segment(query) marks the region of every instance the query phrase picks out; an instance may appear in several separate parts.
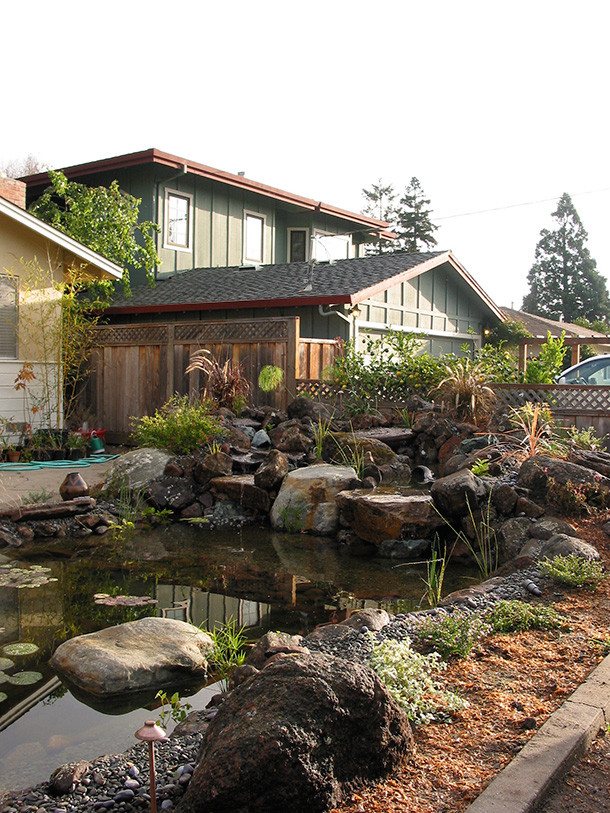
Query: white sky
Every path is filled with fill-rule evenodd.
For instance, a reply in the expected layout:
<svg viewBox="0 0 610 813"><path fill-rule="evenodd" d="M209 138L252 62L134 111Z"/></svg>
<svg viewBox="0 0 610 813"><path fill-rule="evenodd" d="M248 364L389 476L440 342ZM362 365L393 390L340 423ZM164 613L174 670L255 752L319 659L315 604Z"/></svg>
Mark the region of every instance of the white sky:
<svg viewBox="0 0 610 813"><path fill-rule="evenodd" d="M245 171L249 178L358 212L364 204L360 190L381 178L401 192L415 175L431 201L439 249L450 249L499 305L520 307L540 230L553 225L554 199L568 191L589 234L588 246L603 276L610 277L610 199L608 82L610 4L602 0L518 0L502 4L484 0L387 0L383 3L339 0L260 0L145 2L107 0L103 3L27 0L2 7L2 126L0 130L0 163L34 154L48 166L59 167L153 147L231 172ZM452 216L509 206L513 207L467 217Z"/></svg>

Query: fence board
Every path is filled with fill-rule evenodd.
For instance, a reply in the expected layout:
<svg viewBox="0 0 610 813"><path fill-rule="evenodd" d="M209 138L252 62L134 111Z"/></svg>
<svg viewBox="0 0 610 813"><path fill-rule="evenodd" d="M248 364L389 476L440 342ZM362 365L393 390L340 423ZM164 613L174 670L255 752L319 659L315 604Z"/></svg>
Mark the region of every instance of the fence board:
<svg viewBox="0 0 610 813"><path fill-rule="evenodd" d="M131 416L150 415L174 394L195 394L201 390L205 375L198 371L186 373L192 353L200 349L208 349L221 364L228 359L241 365L251 385L250 402L268 405L285 410L288 400L297 392L297 378L318 378L321 371L334 359L336 347L335 340L301 340L297 316L262 320L234 320L206 322L100 326L96 328L96 338L90 366L90 378L84 393L82 405L96 416L98 423L105 428L109 442L124 442L129 437ZM266 365L279 366L284 372L284 387L273 393L263 393L257 385L260 369Z"/></svg>

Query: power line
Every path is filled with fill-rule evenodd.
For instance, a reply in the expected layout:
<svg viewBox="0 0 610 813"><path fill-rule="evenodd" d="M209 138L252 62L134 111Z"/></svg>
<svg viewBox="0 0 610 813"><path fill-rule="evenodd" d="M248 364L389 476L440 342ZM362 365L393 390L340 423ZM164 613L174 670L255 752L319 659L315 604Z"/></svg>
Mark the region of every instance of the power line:
<svg viewBox="0 0 610 813"><path fill-rule="evenodd" d="M486 213L530 206L548 202L553 202L559 200L561 195L553 197L526 202L491 208L441 217L436 217L435 221L445 220L482 214ZM576 197L610 191L610 187L593 190L573 194L569 197Z"/></svg>

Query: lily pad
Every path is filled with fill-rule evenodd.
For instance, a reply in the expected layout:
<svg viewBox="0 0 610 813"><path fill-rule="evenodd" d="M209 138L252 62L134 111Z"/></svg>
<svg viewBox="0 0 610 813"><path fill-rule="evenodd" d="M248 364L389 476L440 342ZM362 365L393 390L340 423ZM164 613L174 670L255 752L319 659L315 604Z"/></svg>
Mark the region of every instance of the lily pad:
<svg viewBox="0 0 610 813"><path fill-rule="evenodd" d="M14 563L0 565L0 587L27 588L32 588L39 587L50 582L58 581L55 577L50 577L46 574L52 569L38 565L33 565L28 568L18 566Z"/></svg>
<svg viewBox="0 0 610 813"><path fill-rule="evenodd" d="M3 671L11 668L15 666L15 662L7 658L0 657L0 671Z"/></svg>
<svg viewBox="0 0 610 813"><path fill-rule="evenodd" d="M24 642L17 642L19 643L9 644L3 647L3 650L5 654L13 656L28 655L37 652L39 648L36 644Z"/></svg>
<svg viewBox="0 0 610 813"><path fill-rule="evenodd" d="M121 595L113 596L103 593L94 594L94 602L99 605L132 607L145 606L159 603L159 601L148 596L135 596Z"/></svg>
<svg viewBox="0 0 610 813"><path fill-rule="evenodd" d="M8 695L3 692L0 692L0 703L5 701L8 697Z"/></svg>
<svg viewBox="0 0 610 813"><path fill-rule="evenodd" d="M4 673L5 672L0 671L0 684L7 682L9 678L9 676Z"/></svg>
<svg viewBox="0 0 610 813"><path fill-rule="evenodd" d="M12 684L17 685L30 685L42 680L43 676L41 673L34 671L22 671L8 677L8 681Z"/></svg>

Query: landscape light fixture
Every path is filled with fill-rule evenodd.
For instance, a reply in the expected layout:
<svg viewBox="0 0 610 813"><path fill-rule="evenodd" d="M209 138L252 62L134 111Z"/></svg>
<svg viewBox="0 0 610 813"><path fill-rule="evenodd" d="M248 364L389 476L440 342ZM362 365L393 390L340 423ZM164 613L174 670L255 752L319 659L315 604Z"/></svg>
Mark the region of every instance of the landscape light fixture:
<svg viewBox="0 0 610 813"><path fill-rule="evenodd" d="M166 735L165 731L155 724L154 720L147 720L142 728L135 732L134 736L138 739L148 743L149 751L150 781L151 813L157 813L156 800L156 783L155 772L154 749L154 742L165 739Z"/></svg>

